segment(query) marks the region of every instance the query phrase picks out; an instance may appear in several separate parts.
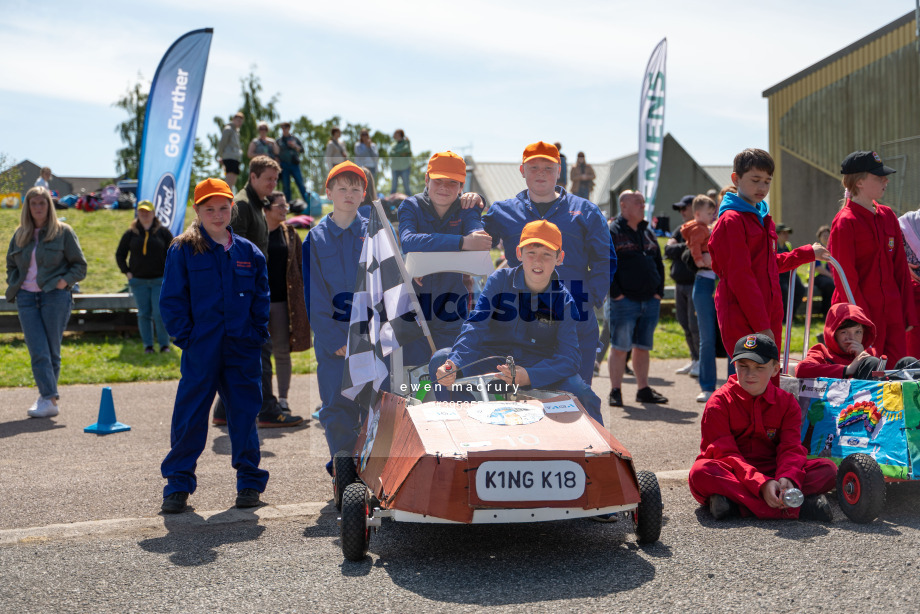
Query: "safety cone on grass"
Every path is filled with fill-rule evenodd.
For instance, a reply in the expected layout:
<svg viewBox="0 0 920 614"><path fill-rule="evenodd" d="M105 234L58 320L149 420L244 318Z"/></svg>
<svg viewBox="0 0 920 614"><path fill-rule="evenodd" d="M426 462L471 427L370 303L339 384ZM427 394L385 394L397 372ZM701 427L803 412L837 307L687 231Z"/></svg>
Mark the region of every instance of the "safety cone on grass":
<svg viewBox="0 0 920 614"><path fill-rule="evenodd" d="M118 422L116 418L111 387L103 387L98 416L97 423L91 425L84 428L84 432L89 433L94 433L102 435L126 431L132 429L128 425Z"/></svg>

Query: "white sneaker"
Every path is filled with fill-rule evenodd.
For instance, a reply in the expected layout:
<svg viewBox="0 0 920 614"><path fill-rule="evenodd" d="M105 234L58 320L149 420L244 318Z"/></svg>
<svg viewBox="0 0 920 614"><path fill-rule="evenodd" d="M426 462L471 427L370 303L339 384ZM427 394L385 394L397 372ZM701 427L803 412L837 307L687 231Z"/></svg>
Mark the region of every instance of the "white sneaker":
<svg viewBox="0 0 920 614"><path fill-rule="evenodd" d="M696 402L704 403L708 401L713 394L713 392L707 391L701 391L696 398Z"/></svg>
<svg viewBox="0 0 920 614"><path fill-rule="evenodd" d="M688 374L691 370L694 364L694 362L690 362L682 367L676 370L675 369L675 374Z"/></svg>
<svg viewBox="0 0 920 614"><path fill-rule="evenodd" d="M37 406L35 409L31 409L27 412L30 417L37 418L47 418L57 416L59 413L59 408L49 399L42 398L37 402Z"/></svg>
<svg viewBox="0 0 920 614"><path fill-rule="evenodd" d="M39 395L37 399L32 404L26 412L30 414L37 409L39 405L43 398Z"/></svg>
<svg viewBox="0 0 920 614"><path fill-rule="evenodd" d="M697 378L699 377L699 361L693 361L691 368L688 374L690 377Z"/></svg>

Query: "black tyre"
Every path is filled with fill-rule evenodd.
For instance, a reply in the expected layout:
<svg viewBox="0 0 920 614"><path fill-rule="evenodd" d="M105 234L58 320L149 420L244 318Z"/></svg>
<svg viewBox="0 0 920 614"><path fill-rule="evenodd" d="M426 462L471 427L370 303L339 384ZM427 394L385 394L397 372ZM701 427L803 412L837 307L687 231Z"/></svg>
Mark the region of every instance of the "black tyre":
<svg viewBox="0 0 920 614"><path fill-rule="evenodd" d="M336 453L333 459L333 478L334 502L337 509L341 511L342 507L342 499L345 488L350 484L358 481L358 477L354 459L351 453L343 450Z"/></svg>
<svg viewBox="0 0 920 614"><path fill-rule="evenodd" d="M876 519L884 508L886 497L886 487L883 474L877 462L871 457L865 454L852 454L844 459L839 466L836 479L837 491L837 498L841 509L850 520L857 523L869 523Z"/></svg>
<svg viewBox="0 0 920 614"><path fill-rule="evenodd" d="M367 501L367 490L363 483L352 483L345 488L342 499L341 520L341 541L343 553L346 559L353 561L362 561L367 554L369 542L369 530L367 526L367 519L370 511Z"/></svg>
<svg viewBox="0 0 920 614"><path fill-rule="evenodd" d="M663 503L659 484L654 473L649 471L638 471L636 475L639 486L640 496L640 502L632 514L634 529L638 542L643 544L656 542L660 537L663 515Z"/></svg>

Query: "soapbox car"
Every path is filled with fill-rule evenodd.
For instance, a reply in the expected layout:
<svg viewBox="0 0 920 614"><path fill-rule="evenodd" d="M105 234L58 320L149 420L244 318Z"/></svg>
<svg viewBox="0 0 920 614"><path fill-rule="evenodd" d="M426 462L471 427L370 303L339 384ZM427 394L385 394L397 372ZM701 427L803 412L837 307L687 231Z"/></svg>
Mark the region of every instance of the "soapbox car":
<svg viewBox="0 0 920 614"><path fill-rule="evenodd" d="M810 458L823 457L833 460L838 466L836 489L840 508L849 519L858 523L869 523L878 517L885 505L887 482L920 480L920 382L914 381L914 376L920 377L920 369L884 370L884 356L873 380L835 379L831 378L797 379L788 375L794 368L789 359L791 312L787 315L781 387L797 397L803 412L802 429L803 444ZM812 263L806 312L805 349L809 346L814 267ZM836 267L850 301L854 302L850 288L838 263L831 258L830 263ZM792 300L792 286L790 282L789 305Z"/></svg>
<svg viewBox="0 0 920 614"><path fill-rule="evenodd" d="M652 471L636 471L630 454L606 429L590 417L573 394L548 390L525 390L513 395L489 385L490 375L461 378L454 384L476 390L477 401L460 403L436 402L430 392L426 395L427 365L404 370L399 350L390 355L391 390L409 390L409 394L379 392L363 426L354 451L342 451L334 457L333 497L340 510L341 545L346 559L356 561L365 558L372 533L380 528L383 517L399 522L476 524L535 522L598 516L630 518L639 543L655 542L660 536L663 508L658 480ZM406 268L413 277L440 270L486 275L493 269L487 252L446 253L425 253L422 269L409 256Z"/></svg>

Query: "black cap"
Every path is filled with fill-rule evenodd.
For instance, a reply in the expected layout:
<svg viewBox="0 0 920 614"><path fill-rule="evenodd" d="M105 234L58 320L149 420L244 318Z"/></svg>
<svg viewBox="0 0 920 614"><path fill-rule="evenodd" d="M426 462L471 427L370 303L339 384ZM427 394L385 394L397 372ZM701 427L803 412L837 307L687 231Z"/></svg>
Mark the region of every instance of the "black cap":
<svg viewBox="0 0 920 614"><path fill-rule="evenodd" d="M760 364L764 364L770 360L779 360L778 349L774 341L767 336L759 333L744 336L737 341L735 345L731 361L734 362L741 359L750 359Z"/></svg>
<svg viewBox="0 0 920 614"><path fill-rule="evenodd" d="M776 224L775 229L777 233L784 232L788 232L792 235L793 231L792 227L787 225L783 223L780 223Z"/></svg>
<svg viewBox="0 0 920 614"><path fill-rule="evenodd" d="M692 205L693 199L694 201L695 195L687 195L682 198L679 202L672 204L672 208L679 211L687 206Z"/></svg>
<svg viewBox="0 0 920 614"><path fill-rule="evenodd" d="M848 155L841 164L841 174L852 174L864 172L868 172L878 176L885 176L896 172L895 170L884 165L880 156L875 151L857 151Z"/></svg>

